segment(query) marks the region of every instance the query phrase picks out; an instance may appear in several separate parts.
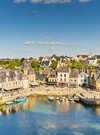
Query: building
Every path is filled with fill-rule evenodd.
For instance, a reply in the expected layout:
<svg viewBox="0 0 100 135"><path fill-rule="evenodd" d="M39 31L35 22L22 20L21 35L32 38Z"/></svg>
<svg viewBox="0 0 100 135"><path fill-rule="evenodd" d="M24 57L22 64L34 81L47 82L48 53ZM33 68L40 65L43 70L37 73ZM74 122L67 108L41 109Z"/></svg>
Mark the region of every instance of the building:
<svg viewBox="0 0 100 135"><path fill-rule="evenodd" d="M24 60L22 65L21 70L23 74L27 81L28 79L29 83L34 82L35 82L36 78L35 80L35 73L33 69L32 68L31 64L29 60Z"/></svg>
<svg viewBox="0 0 100 135"><path fill-rule="evenodd" d="M79 86L83 86L88 87L88 77L89 77L87 73L83 72L81 72L78 77L78 84Z"/></svg>
<svg viewBox="0 0 100 135"><path fill-rule="evenodd" d="M47 82L46 80L47 84L48 85L57 85L57 75L56 71L52 71L48 77L47 78Z"/></svg>
<svg viewBox="0 0 100 135"><path fill-rule="evenodd" d="M88 62L90 66L91 65L96 66L97 64L97 59L94 57L90 57L92 58L88 58Z"/></svg>
<svg viewBox="0 0 100 135"><path fill-rule="evenodd" d="M78 55L74 58L78 61L83 61L87 59L88 57L88 55Z"/></svg>
<svg viewBox="0 0 100 135"><path fill-rule="evenodd" d="M57 85L59 86L63 86L68 87L69 77L69 68L65 66L63 67L59 67L57 70Z"/></svg>
<svg viewBox="0 0 100 135"><path fill-rule="evenodd" d="M48 56L44 56L46 57L43 57L41 64L41 67L49 67L51 65L51 61L49 57Z"/></svg>
<svg viewBox="0 0 100 135"><path fill-rule="evenodd" d="M69 87L71 87L75 88L79 86L79 84L77 83L79 83L78 79L79 80L78 76L79 78L79 70L77 69L73 69L75 68L71 69L71 71L69 75Z"/></svg>
<svg viewBox="0 0 100 135"><path fill-rule="evenodd" d="M34 82L35 82L35 74L31 66L31 63L30 62L25 60L23 63L21 68L19 69L9 70L5 71L1 71L0 74L0 89L7 90L11 90L23 88L29 88L31 83Z"/></svg>

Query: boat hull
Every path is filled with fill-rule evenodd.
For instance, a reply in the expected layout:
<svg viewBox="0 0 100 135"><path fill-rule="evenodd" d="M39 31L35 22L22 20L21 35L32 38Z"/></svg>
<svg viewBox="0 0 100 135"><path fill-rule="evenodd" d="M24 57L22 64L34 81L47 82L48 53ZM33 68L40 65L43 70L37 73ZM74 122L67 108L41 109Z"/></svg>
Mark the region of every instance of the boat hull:
<svg viewBox="0 0 100 135"><path fill-rule="evenodd" d="M18 99L16 98L14 101L14 102L19 103L20 102L24 102L26 99L26 97L22 97L24 98Z"/></svg>
<svg viewBox="0 0 100 135"><path fill-rule="evenodd" d="M13 105L15 103L13 102L7 102L6 105Z"/></svg>

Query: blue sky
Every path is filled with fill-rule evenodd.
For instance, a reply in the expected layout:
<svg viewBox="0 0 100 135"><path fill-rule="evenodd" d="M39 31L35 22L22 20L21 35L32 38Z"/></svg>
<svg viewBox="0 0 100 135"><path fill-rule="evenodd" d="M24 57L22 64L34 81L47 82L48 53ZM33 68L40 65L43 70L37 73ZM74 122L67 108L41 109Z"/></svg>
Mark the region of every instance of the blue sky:
<svg viewBox="0 0 100 135"><path fill-rule="evenodd" d="M100 52L100 0L1 0L0 9L0 57L11 57L9 58L18 57L28 57L32 56L34 57L50 55L54 54L61 55L66 55L70 56L78 54L88 54L91 48L94 54L99 54ZM24 42L28 42L26 41L41 42L41 44L24 45ZM52 45L48 44L46 45L42 44L45 42L59 42L63 44L57 45Z"/></svg>

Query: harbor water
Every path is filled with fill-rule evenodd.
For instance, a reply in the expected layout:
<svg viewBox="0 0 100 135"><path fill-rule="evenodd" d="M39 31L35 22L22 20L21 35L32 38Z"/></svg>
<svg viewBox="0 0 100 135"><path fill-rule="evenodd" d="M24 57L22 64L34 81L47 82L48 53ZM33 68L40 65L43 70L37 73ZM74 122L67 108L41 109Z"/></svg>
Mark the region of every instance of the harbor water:
<svg viewBox="0 0 100 135"><path fill-rule="evenodd" d="M47 97L39 97L31 96L29 97L28 97L25 103L20 104L16 104L9 106L5 106L7 105L0 106L0 134L3 135L100 135L100 107L91 107L81 105L83 104L75 103L68 103L63 102L61 103L57 101L52 102L48 101Z"/></svg>

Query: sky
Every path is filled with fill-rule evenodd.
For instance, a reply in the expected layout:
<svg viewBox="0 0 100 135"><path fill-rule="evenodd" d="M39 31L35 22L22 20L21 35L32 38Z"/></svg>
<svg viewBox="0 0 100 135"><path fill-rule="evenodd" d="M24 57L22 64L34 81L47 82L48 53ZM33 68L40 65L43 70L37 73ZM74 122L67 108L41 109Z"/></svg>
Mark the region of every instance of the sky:
<svg viewBox="0 0 100 135"><path fill-rule="evenodd" d="M94 54L100 54L100 0L0 0L0 54L0 58L7 58L5 57L13 58L32 57L47 56L51 56L52 54L61 55L74 56L80 54L89 54L90 50Z"/></svg>

